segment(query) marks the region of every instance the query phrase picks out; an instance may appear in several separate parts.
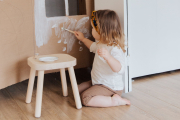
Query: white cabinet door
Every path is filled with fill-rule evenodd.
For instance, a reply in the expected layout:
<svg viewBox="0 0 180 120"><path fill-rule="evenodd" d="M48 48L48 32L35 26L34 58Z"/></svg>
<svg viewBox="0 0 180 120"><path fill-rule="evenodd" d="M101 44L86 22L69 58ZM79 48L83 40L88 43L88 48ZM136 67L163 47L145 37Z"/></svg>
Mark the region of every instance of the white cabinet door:
<svg viewBox="0 0 180 120"><path fill-rule="evenodd" d="M129 75L130 79L136 77L168 71L174 70L180 68L180 0L128 0L128 38L130 58L129 61Z"/></svg>

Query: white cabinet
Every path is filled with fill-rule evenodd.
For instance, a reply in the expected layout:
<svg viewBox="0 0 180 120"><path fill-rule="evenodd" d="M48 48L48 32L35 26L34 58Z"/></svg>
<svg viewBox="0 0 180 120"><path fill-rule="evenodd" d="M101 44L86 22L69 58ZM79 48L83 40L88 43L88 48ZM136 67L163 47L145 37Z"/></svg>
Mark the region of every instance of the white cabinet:
<svg viewBox="0 0 180 120"><path fill-rule="evenodd" d="M122 26L123 26L126 37L128 48L126 55L131 55L126 58L128 62L127 63L127 68L126 72L124 76L125 84L125 92L130 92L132 89L131 82L132 78L153 74L169 71L173 70L180 69L180 0L111 0L113 1L107 0L103 0L103 4L101 0L95 0L95 10L102 9L111 9L116 11L120 17Z"/></svg>

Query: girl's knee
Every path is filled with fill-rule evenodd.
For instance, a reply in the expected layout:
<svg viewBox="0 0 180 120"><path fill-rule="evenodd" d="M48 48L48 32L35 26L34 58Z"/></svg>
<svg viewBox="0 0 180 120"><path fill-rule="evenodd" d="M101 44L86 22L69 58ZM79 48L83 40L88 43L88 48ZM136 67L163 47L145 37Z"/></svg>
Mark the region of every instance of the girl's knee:
<svg viewBox="0 0 180 120"><path fill-rule="evenodd" d="M88 87L91 87L92 85L92 80L85 82Z"/></svg>
<svg viewBox="0 0 180 120"><path fill-rule="evenodd" d="M78 89L80 94L91 87L92 86L92 82L91 81L87 81L85 82L84 82L78 85Z"/></svg>
<svg viewBox="0 0 180 120"><path fill-rule="evenodd" d="M80 95L82 103L84 106L87 106L87 104L92 97L93 96L89 94L89 93L85 91Z"/></svg>

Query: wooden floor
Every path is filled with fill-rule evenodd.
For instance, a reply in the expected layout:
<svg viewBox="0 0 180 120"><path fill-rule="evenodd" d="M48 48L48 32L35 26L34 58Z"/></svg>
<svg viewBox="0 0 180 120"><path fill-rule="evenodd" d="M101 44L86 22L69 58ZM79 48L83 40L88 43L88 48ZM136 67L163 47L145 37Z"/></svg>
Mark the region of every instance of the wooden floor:
<svg viewBox="0 0 180 120"><path fill-rule="evenodd" d="M150 120L154 119L165 120L180 120L180 70L171 72L154 75L135 79L133 83L133 91L127 94L123 94L122 97L129 99L131 102L131 106L122 106L106 108L100 108L84 107L78 111L75 107L75 105L72 91L68 76L67 75L68 83L69 97L63 97L62 94L61 81L60 83L59 73L49 74L45 75L44 87L43 92L42 114L41 118L36 118L34 117L36 90L36 80L32 98L32 102L29 104L25 103L26 92L28 83L28 80L22 82L11 86L4 89L0 90L0 120L33 120L37 119L42 120ZM86 74L88 70L77 70L76 73L78 83L89 80L91 75Z"/></svg>

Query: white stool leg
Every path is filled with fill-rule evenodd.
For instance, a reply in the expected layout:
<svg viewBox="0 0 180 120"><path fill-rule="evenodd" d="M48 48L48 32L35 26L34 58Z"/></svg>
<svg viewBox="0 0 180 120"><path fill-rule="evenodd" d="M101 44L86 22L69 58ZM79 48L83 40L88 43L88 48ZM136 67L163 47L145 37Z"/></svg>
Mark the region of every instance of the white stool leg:
<svg viewBox="0 0 180 120"><path fill-rule="evenodd" d="M69 67L68 69L70 77L72 87L75 100L76 106L77 109L81 109L82 107L81 101L80 98L78 89L75 75L74 70L74 68L73 67Z"/></svg>
<svg viewBox="0 0 180 120"><path fill-rule="evenodd" d="M44 76L44 71L38 71L38 78L37 87L36 100L35 113L35 117L40 117L41 116L41 112L42 100L43 86Z"/></svg>
<svg viewBox="0 0 180 120"><path fill-rule="evenodd" d="M63 93L63 96L68 96L68 92L67 85L65 72L65 68L61 68L63 69L60 69L61 81Z"/></svg>
<svg viewBox="0 0 180 120"><path fill-rule="evenodd" d="M35 76L36 70L35 70L32 68L31 67L30 73L28 85L26 97L26 103L30 103L31 101L33 89Z"/></svg>

